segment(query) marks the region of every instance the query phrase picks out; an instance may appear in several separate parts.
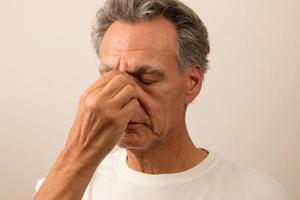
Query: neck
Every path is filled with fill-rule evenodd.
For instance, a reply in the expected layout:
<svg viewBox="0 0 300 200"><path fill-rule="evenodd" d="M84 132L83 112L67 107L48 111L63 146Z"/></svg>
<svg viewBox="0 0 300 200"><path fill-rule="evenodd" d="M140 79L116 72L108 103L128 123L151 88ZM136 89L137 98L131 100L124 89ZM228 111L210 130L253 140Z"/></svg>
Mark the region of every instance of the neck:
<svg viewBox="0 0 300 200"><path fill-rule="evenodd" d="M183 130L178 130L176 131L178 134L169 133L163 141L161 141L147 149L142 151L134 150L127 150L127 163L130 168L137 171L150 174L161 174L176 173L184 171L189 169L200 163L207 156L208 152L202 149L196 148L192 142L191 138L189 136L186 126L183 126Z"/></svg>

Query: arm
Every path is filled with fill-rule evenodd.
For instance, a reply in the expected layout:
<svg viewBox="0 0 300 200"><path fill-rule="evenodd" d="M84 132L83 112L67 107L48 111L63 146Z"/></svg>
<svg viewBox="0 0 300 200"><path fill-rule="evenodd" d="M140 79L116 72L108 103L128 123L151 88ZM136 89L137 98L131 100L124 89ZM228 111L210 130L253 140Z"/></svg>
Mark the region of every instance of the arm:
<svg viewBox="0 0 300 200"><path fill-rule="evenodd" d="M97 167L105 157L113 148L120 138L133 114L137 108L136 92L133 80L126 74L118 72L109 72L98 80L89 88L85 92L81 98L75 120L70 130L65 147L60 154L41 187L35 196L34 200L78 200L82 199L87 186L91 179Z"/></svg>
<svg viewBox="0 0 300 200"><path fill-rule="evenodd" d="M73 155L71 150L64 150L59 156L39 190L34 199L38 200L39 199L54 199L82 199L83 194L95 171L96 167L91 165L86 165L80 162L78 158L74 157L72 158Z"/></svg>

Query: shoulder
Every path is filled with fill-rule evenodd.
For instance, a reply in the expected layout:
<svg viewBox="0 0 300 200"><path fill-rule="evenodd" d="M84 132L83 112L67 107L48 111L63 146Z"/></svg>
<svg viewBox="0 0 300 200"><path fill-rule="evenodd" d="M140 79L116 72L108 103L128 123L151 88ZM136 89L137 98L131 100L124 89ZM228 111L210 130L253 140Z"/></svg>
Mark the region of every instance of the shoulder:
<svg viewBox="0 0 300 200"><path fill-rule="evenodd" d="M220 159L219 166L220 174L222 174L223 180L228 180L227 183L228 183L227 187L235 188L241 192L247 193L255 199L260 200L266 200L270 199L275 200L288 200L289 198L287 193L284 187L280 184L273 178L260 171L250 168L238 163L223 159Z"/></svg>

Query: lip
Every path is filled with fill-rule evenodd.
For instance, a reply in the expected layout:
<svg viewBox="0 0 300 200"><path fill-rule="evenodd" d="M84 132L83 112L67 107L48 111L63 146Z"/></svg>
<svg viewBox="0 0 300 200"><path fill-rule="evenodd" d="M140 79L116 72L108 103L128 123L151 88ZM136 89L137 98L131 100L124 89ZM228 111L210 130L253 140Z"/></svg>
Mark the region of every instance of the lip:
<svg viewBox="0 0 300 200"><path fill-rule="evenodd" d="M127 128L135 128L142 125L146 125L143 123L134 122L130 122L127 124Z"/></svg>
<svg viewBox="0 0 300 200"><path fill-rule="evenodd" d="M141 125L144 123L131 122L129 122L128 125L132 126Z"/></svg>

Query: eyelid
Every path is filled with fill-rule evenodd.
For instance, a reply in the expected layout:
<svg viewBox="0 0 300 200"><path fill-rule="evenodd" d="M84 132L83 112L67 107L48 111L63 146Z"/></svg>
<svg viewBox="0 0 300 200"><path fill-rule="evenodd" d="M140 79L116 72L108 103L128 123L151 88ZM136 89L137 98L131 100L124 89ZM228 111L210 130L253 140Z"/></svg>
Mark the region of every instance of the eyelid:
<svg viewBox="0 0 300 200"><path fill-rule="evenodd" d="M149 85L153 83L158 82L158 80L154 80L144 79L140 77L138 79L142 84Z"/></svg>

